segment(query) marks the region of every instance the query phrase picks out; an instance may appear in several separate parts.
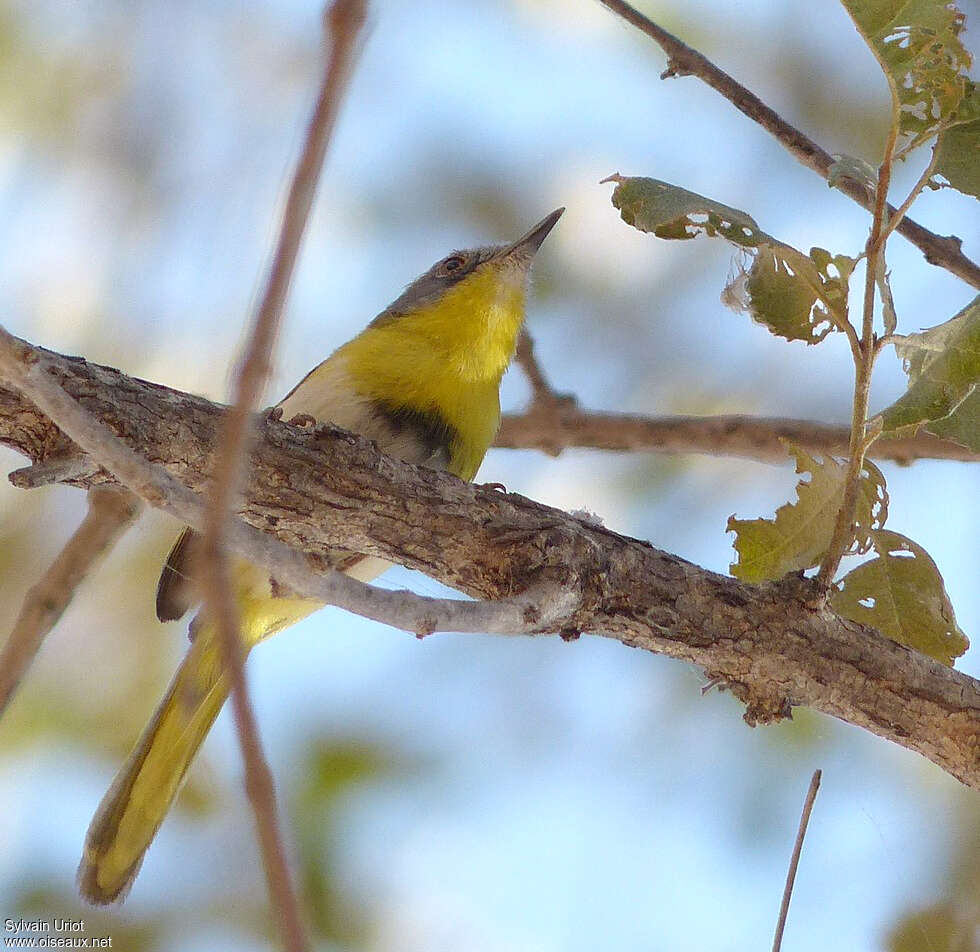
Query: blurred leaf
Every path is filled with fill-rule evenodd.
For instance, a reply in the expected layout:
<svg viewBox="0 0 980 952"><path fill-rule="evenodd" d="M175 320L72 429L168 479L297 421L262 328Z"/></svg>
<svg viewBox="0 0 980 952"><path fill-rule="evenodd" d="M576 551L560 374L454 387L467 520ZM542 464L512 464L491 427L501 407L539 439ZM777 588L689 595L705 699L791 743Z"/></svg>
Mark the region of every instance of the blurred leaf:
<svg viewBox="0 0 980 952"><path fill-rule="evenodd" d="M872 195L877 184L878 176L877 170L869 163L862 159L847 154L834 154L834 161L829 168L827 180L828 187L836 187L841 179L850 179L862 186Z"/></svg>
<svg viewBox="0 0 980 952"><path fill-rule="evenodd" d="M798 447L787 444L789 451L797 460L796 473L811 473L810 481L800 481L797 486L797 502L785 504L777 510L775 519L738 520L731 516L726 529L737 534L734 545L739 559L729 567L733 575L745 581L756 582L779 578L791 572L806 570L817 565L830 544L846 481L846 464L829 457L822 464ZM853 550L859 553L866 552L871 543L871 530L883 525L887 516L888 499L883 474L867 460L861 476L856 521L858 528Z"/></svg>
<svg viewBox="0 0 980 952"><path fill-rule="evenodd" d="M902 337L894 343L897 354L904 359L909 377L909 387L906 393L880 414L885 433L908 428L914 429L923 423L940 420L954 412L973 391L980 379L980 295L958 314L948 321L923 332ZM974 430L970 446L980 441L980 435ZM963 421L959 421L961 435L969 439L971 434L962 434Z"/></svg>
<svg viewBox="0 0 980 952"><path fill-rule="evenodd" d="M964 193L980 198L980 118L971 122L959 125L945 131L939 136L936 175L943 177L951 186Z"/></svg>
<svg viewBox="0 0 980 952"><path fill-rule="evenodd" d="M952 120L970 87L967 73L972 59L959 38L965 22L965 16L949 0L842 0L844 6L880 64L887 78L893 101L893 118L906 147L911 148L929 139Z"/></svg>
<svg viewBox="0 0 980 952"><path fill-rule="evenodd" d="M831 599L832 606L838 613L857 622L874 627L889 638L914 648L948 665L967 650L970 642L957 624L937 566L921 546L904 536L887 530L877 530L870 533L876 557L852 570L841 582L842 587Z"/></svg>
<svg viewBox="0 0 980 952"><path fill-rule="evenodd" d="M976 386L968 397L964 399L950 415L926 425L925 429L938 437L951 440L976 452L980 452L980 386Z"/></svg>
<svg viewBox="0 0 980 952"><path fill-rule="evenodd" d="M951 902L942 902L923 910L906 914L889 933L886 947L889 952L977 952L976 929L976 919L963 909L959 909Z"/></svg>
<svg viewBox="0 0 980 952"><path fill-rule="evenodd" d="M331 739L319 741L313 744L305 759L304 782L301 792L301 801L305 807L330 807L336 799L347 794L353 786L386 778L403 769L399 758L390 750L361 740L339 741Z"/></svg>
<svg viewBox="0 0 980 952"><path fill-rule="evenodd" d="M340 740L330 738L315 740L304 757L303 782L298 792L294 828L299 853L304 896L304 908L318 936L349 949L366 947L370 931L367 911L350 895L346 885L347 880L338 857L337 830L340 825L340 817L355 789L403 773L412 767L401 752L362 739Z"/></svg>
<svg viewBox="0 0 980 952"><path fill-rule="evenodd" d="M779 337L815 344L847 319L847 286L855 260L814 247L809 256L763 232L748 214L675 185L649 178L614 175L604 180L617 183L611 198L626 224L665 239L689 239L699 235L720 236L744 250L755 253L754 263L746 275L743 271L726 288L721 299L730 306L745 311Z"/></svg>

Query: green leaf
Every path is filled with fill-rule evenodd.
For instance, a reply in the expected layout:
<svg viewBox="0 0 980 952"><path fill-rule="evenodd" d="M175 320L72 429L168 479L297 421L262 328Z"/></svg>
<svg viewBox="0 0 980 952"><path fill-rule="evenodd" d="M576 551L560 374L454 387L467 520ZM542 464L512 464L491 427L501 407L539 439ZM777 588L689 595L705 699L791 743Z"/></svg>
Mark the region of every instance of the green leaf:
<svg viewBox="0 0 980 952"><path fill-rule="evenodd" d="M877 185L878 175L877 170L869 163L860 158L845 154L834 154L834 161L829 168L827 180L828 187L837 187L839 182L843 179L851 179L865 188L872 195Z"/></svg>
<svg viewBox="0 0 980 952"><path fill-rule="evenodd" d="M902 535L886 530L878 530L870 533L876 557L857 567L842 580L841 588L831 599L833 610L852 620L875 628L887 637L920 651L947 665L967 650L970 641L958 626L940 574L934 562L921 546Z"/></svg>
<svg viewBox="0 0 980 952"><path fill-rule="evenodd" d="M942 177L951 187L980 199L980 118L971 122L956 126L941 133L939 139L936 175Z"/></svg>
<svg viewBox="0 0 980 952"><path fill-rule="evenodd" d="M926 430L941 438L951 440L980 454L980 386L976 386L968 397L964 399L950 415L926 425Z"/></svg>
<svg viewBox="0 0 980 952"><path fill-rule="evenodd" d="M844 255L831 256L825 249L812 248L809 257L787 245L775 243L759 245L754 262L744 281L738 276L726 289L724 300L737 308L748 312L756 322L763 324L774 334L790 340L801 340L809 344L817 343L847 320L847 295L849 279L856 261Z"/></svg>
<svg viewBox="0 0 980 952"><path fill-rule="evenodd" d="M779 337L816 344L847 320L847 289L855 260L814 247L809 256L765 233L747 213L663 181L640 177L625 177L615 174L605 179L616 183L611 200L627 224L665 239L687 239L702 235L722 237L755 256L749 272L742 271L728 284L722 297L726 303L749 314Z"/></svg>
<svg viewBox="0 0 980 952"><path fill-rule="evenodd" d="M980 380L980 295L949 321L923 332L902 337L895 342L896 353L905 360L910 385L906 393L881 414L883 432L913 430L922 424L941 420L953 413L973 392Z"/></svg>
<svg viewBox="0 0 980 952"><path fill-rule="evenodd" d="M720 235L742 247L753 248L762 242L771 240L748 214L685 189L656 179L640 177L622 177L617 172L602 181L617 183L612 196L612 204L620 210L623 221L637 229L667 239L691 239L703 233L711 237Z"/></svg>
<svg viewBox="0 0 980 952"><path fill-rule="evenodd" d="M845 487L847 466L831 457L820 463L798 447L787 443L787 448L797 461L796 473L810 473L809 481L800 481L797 486L797 501L780 506L773 519L738 520L733 516L728 519L727 531L737 533L734 545L739 559L729 567L733 575L745 581L756 582L779 578L788 573L816 567L829 547ZM861 553L866 552L871 543L871 530L884 524L887 514L888 499L883 474L867 460L861 478L856 519L857 531L852 550Z"/></svg>
<svg viewBox="0 0 980 952"><path fill-rule="evenodd" d="M957 110L970 88L968 72L972 59L959 38L965 22L965 16L949 0L842 0L844 6L880 64L887 78L893 102L893 119L906 148L911 148L929 139L956 117Z"/></svg>

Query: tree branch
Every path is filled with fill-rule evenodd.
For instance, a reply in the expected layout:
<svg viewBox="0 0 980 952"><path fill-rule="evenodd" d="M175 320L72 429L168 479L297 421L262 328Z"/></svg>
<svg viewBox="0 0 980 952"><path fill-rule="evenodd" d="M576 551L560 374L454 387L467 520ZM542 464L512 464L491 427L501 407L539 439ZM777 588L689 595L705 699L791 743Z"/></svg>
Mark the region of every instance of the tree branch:
<svg viewBox="0 0 980 952"><path fill-rule="evenodd" d="M380 454L370 442L330 427L311 431L268 419L252 455L252 478L245 491L242 518L299 552L309 565L337 546L403 563L479 599L514 599L540 591L561 591L568 601L545 626L570 638L585 630L698 665L745 703L748 723L765 723L789 715L792 705L802 704L852 723L922 754L965 783L980 790L980 682L839 617L821 603L811 582L794 577L763 585L748 585L703 569L644 543L518 496L461 482L450 475L410 466ZM114 370L16 343L22 351L21 363L54 382L69 402L101 422L124 444L162 468L192 499L207 486L208 463L223 409L201 398L130 378ZM0 390L0 440L39 462L72 449L51 418L9 390ZM68 480L82 487L107 479L105 473ZM17 372L7 364L1 369L8 380Z"/></svg>
<svg viewBox="0 0 980 952"><path fill-rule="evenodd" d="M138 515L143 506L129 491L112 486L97 485L90 490L88 496L89 509L87 515L38 583L28 591L18 618L0 654L0 717L4 711L47 635L55 626L72 600L75 592L95 566Z"/></svg>
<svg viewBox="0 0 980 952"><path fill-rule="evenodd" d="M534 403L523 413L504 416L494 445L512 449L537 449L556 456L567 448L590 448L614 451L648 451L670 454L693 453L738 457L764 462L784 462L788 459L783 440L791 441L812 453L846 455L850 430L846 427L795 419L750 417L741 415L651 417L583 410L571 399L558 405ZM899 438L879 438L869 449L867 456L907 464L922 458L980 462L980 453L920 430L915 436Z"/></svg>
<svg viewBox="0 0 980 952"><path fill-rule="evenodd" d="M668 56L668 67L661 78L694 75L728 100L742 113L768 131L802 163L826 180L834 161L833 157L812 140L781 117L753 93L715 65L702 54L688 46L623 0L599 0L608 8L656 42ZM926 261L949 271L975 288L980 288L980 267L961 252L961 239L955 236L939 236L905 216L896 227L899 232L923 252ZM842 178L835 184L844 194L869 211L873 210L874 199L860 183L848 178ZM896 209L888 205L889 216L896 214Z"/></svg>

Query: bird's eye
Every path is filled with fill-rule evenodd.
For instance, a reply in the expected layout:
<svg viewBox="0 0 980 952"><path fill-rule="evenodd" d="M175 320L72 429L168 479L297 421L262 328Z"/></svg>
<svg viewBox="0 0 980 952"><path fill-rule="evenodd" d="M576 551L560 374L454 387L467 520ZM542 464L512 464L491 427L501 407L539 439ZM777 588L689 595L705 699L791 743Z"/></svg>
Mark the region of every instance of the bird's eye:
<svg viewBox="0 0 980 952"><path fill-rule="evenodd" d="M452 255L443 262L442 269L445 273L453 273L460 269L465 263L465 259L459 255Z"/></svg>

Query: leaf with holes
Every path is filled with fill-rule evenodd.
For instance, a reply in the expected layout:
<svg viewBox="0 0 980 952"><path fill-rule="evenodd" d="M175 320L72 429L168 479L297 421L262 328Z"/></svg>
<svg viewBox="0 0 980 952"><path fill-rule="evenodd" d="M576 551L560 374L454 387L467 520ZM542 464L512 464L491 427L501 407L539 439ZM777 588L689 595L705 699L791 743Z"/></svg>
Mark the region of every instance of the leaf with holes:
<svg viewBox="0 0 980 952"><path fill-rule="evenodd" d="M852 570L842 581L840 589L831 599L831 605L840 615L875 628L887 637L916 649L949 666L969 648L969 640L958 626L938 568L922 547L904 536L887 530L876 530L870 534L876 557Z"/></svg>
<svg viewBox="0 0 980 952"><path fill-rule="evenodd" d="M702 234L712 237L719 235L742 247L749 248L774 240L760 229L752 217L744 212L685 189L656 179L641 177L622 177L617 172L602 181L616 183L612 198L613 205L618 208L624 221L637 229L665 239L690 239Z"/></svg>
<svg viewBox="0 0 980 952"><path fill-rule="evenodd" d="M701 235L724 238L755 257L747 273L743 268L722 293L726 304L749 314L776 335L814 345L847 321L847 288L855 259L814 248L808 256L761 230L751 215L672 184L649 178L613 175L603 180L617 183L611 200L627 224L665 239L688 239Z"/></svg>
<svg viewBox="0 0 980 952"><path fill-rule="evenodd" d="M966 122L968 117L957 111L971 88L968 72L972 59L960 39L966 17L948 0L842 0L844 6L884 71L891 92L893 120L906 148L914 148L955 121Z"/></svg>
<svg viewBox="0 0 980 952"><path fill-rule="evenodd" d="M746 274L738 274L726 287L723 300L734 308L748 312L756 322L763 324L774 334L790 340L801 340L809 344L817 343L847 321L847 295L849 279L855 265L854 259L841 255L833 256L822 248L812 248L809 257L782 243L759 245L753 265Z"/></svg>
<svg viewBox="0 0 980 952"><path fill-rule="evenodd" d="M880 414L884 432L912 431L924 423L930 424L950 416L975 390L980 382L980 295L949 321L925 331L900 338L895 343L896 352L904 359L909 379L909 387L905 394ZM980 441L980 435L973 433L973 445Z"/></svg>
<svg viewBox="0 0 980 952"><path fill-rule="evenodd" d="M739 560L729 567L733 575L745 581L756 582L779 578L790 572L801 571L817 566L829 547L846 482L847 465L831 457L819 462L797 446L787 443L787 448L797 461L796 473L809 473L811 478L797 484L797 501L780 506L774 519L737 520L733 515L728 521L727 531L737 533L734 544ZM852 550L858 553L866 552L871 543L871 530L882 527L887 517L888 498L883 474L867 460L860 478L858 505L855 520L857 531Z"/></svg>

